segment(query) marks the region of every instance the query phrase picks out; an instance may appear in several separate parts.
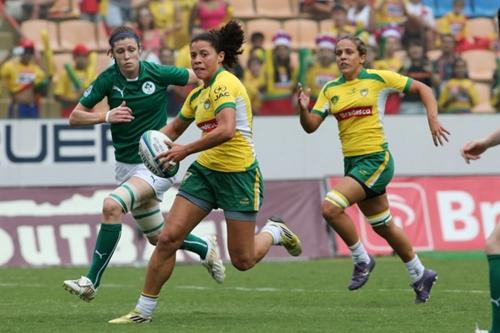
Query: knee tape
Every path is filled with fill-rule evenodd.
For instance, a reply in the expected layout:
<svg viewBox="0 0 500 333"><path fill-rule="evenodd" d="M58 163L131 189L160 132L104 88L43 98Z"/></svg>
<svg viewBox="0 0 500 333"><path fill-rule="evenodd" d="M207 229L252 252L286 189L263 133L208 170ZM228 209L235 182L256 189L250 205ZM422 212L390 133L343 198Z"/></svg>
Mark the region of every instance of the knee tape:
<svg viewBox="0 0 500 333"><path fill-rule="evenodd" d="M122 209L123 213L125 214L132 210L134 206L139 201L138 195L135 188L131 184L124 183L109 194L109 198L110 198L119 204Z"/></svg>
<svg viewBox="0 0 500 333"><path fill-rule="evenodd" d="M144 209L136 209L132 210L132 214L142 232L149 237L157 235L162 231L164 224L164 220L158 204L156 206Z"/></svg>
<svg viewBox="0 0 500 333"><path fill-rule="evenodd" d="M335 190L332 190L326 194L325 200L340 208L345 209L350 206L350 204L346 197L341 193Z"/></svg>
<svg viewBox="0 0 500 333"><path fill-rule="evenodd" d="M380 213L370 216L366 217L369 223L372 227L378 227L384 225L386 225L392 218L392 216L389 209L386 210Z"/></svg>

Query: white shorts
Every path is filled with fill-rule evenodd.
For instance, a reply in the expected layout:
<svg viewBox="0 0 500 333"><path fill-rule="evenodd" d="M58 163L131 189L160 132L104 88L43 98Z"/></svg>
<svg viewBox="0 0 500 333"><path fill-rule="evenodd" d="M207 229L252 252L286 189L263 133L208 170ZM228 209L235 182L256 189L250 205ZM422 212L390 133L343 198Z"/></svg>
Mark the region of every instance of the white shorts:
<svg viewBox="0 0 500 333"><path fill-rule="evenodd" d="M144 164L129 164L120 162L116 162L115 167L115 178L118 184L122 184L129 180L132 176L139 177L150 185L154 190L156 195L156 199L161 202L163 198L164 193L171 187L172 187L176 180L176 176L169 178L162 178L157 176L152 173L146 168Z"/></svg>

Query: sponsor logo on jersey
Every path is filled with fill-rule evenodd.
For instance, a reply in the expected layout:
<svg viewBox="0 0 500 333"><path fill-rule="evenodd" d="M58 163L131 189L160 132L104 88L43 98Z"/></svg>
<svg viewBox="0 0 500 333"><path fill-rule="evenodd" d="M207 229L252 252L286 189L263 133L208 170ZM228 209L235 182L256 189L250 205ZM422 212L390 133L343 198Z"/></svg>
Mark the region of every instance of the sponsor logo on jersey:
<svg viewBox="0 0 500 333"><path fill-rule="evenodd" d="M215 96L214 101L218 101L220 98L225 97L229 97L229 93L226 86L224 85L220 85L214 89L214 92Z"/></svg>
<svg viewBox="0 0 500 333"><path fill-rule="evenodd" d="M197 125L202 131L207 133L211 131L216 128L218 124L215 118L210 120L206 121L198 124Z"/></svg>
<svg viewBox="0 0 500 333"><path fill-rule="evenodd" d="M114 85L113 84L112 90L115 90L119 92L122 98L124 98L124 89L120 89L120 88Z"/></svg>
<svg viewBox="0 0 500 333"><path fill-rule="evenodd" d="M142 90L145 94L150 95L154 93L156 89L156 87L154 83L150 81L146 81L142 86Z"/></svg>
<svg viewBox="0 0 500 333"><path fill-rule="evenodd" d="M93 85L91 85L84 91L83 95L84 97L88 97L91 93L93 88Z"/></svg>
<svg viewBox="0 0 500 333"><path fill-rule="evenodd" d="M340 121L355 117L364 117L369 116L373 114L372 106L363 106L361 107L355 107L344 110L335 114L336 119Z"/></svg>

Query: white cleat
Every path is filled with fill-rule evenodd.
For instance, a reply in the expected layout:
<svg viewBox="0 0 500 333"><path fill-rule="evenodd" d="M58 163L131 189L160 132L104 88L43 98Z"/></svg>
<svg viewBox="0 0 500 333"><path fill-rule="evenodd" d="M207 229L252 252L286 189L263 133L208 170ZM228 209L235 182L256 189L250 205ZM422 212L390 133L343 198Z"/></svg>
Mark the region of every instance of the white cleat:
<svg viewBox="0 0 500 333"><path fill-rule="evenodd" d="M206 241L208 246L207 255L205 259L201 260L202 265L206 268L211 276L216 282L220 284L224 282L225 276L225 268L219 254L217 242L215 235L208 236L200 237Z"/></svg>
<svg viewBox="0 0 500 333"><path fill-rule="evenodd" d="M108 323L115 324L141 324L150 323L153 319L150 317L143 316L140 312L135 309L133 310L127 314L117 318L108 321Z"/></svg>
<svg viewBox="0 0 500 333"><path fill-rule="evenodd" d="M489 333L489 331L485 330L483 330L479 329L478 325L476 323L476 327L474 333Z"/></svg>
<svg viewBox="0 0 500 333"><path fill-rule="evenodd" d="M77 296L84 301L89 302L93 300L96 296L97 292L93 285L92 281L85 276L83 276L77 280L65 280L63 283L63 288L72 294Z"/></svg>
<svg viewBox="0 0 500 333"><path fill-rule="evenodd" d="M294 233L291 230L285 223L282 219L278 217L273 216L268 219L266 225L271 225L279 228L281 233L279 245L283 246L291 256L299 256L302 251L302 247L301 242L298 236Z"/></svg>

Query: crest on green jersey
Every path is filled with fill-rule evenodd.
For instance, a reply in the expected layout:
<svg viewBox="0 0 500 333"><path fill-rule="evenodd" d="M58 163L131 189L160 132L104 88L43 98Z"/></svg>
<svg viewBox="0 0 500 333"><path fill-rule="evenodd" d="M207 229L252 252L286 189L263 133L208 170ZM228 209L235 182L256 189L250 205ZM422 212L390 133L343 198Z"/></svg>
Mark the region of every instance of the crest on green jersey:
<svg viewBox="0 0 500 333"><path fill-rule="evenodd" d="M156 87L154 83L150 81L146 81L142 86L142 90L145 94L150 95L154 93L156 89Z"/></svg>

